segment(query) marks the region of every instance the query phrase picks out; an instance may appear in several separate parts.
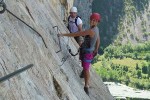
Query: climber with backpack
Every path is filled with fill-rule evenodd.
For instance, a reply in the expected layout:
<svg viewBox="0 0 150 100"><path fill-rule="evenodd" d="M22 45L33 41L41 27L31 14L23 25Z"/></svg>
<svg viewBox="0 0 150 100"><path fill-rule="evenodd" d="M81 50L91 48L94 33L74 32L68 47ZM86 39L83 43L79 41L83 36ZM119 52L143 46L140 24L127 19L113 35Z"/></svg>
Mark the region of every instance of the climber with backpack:
<svg viewBox="0 0 150 100"><path fill-rule="evenodd" d="M81 77L82 75L85 81L84 90L88 96L89 94L89 87L90 71L90 66L93 59L96 55L97 55L100 43L100 41L99 30L97 26L100 21L101 17L99 13L92 13L90 17L90 28L84 31L77 32L70 34L71 33L63 34L58 34L58 36L66 36L70 37L85 36L84 42L82 43L80 51L80 58L82 63L83 71L81 73Z"/></svg>
<svg viewBox="0 0 150 100"><path fill-rule="evenodd" d="M67 26L69 31L71 32L69 33L73 33L77 32L82 31L82 22L81 17L77 15L77 8L76 7L72 7L70 10L70 14L68 18L68 26ZM76 42L79 44L80 47L83 41L83 37L81 36L77 36L79 37L75 37Z"/></svg>

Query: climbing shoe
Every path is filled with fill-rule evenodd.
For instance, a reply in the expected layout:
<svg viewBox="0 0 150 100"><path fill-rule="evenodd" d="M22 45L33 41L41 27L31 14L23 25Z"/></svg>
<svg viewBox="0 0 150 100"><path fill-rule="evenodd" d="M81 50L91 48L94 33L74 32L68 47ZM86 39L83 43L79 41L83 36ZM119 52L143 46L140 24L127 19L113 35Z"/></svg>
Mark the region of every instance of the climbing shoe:
<svg viewBox="0 0 150 100"><path fill-rule="evenodd" d="M80 78L84 78L84 72L83 69L80 75Z"/></svg>
<svg viewBox="0 0 150 100"><path fill-rule="evenodd" d="M89 94L88 87L84 87L84 90L89 97Z"/></svg>

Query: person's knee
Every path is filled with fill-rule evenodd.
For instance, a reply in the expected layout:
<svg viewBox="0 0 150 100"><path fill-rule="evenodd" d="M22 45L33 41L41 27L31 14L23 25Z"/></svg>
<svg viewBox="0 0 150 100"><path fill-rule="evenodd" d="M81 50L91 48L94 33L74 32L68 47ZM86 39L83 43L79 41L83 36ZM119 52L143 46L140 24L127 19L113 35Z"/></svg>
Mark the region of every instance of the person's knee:
<svg viewBox="0 0 150 100"><path fill-rule="evenodd" d="M84 70L89 70L90 68L90 63L88 62L82 62L83 71Z"/></svg>
<svg viewBox="0 0 150 100"><path fill-rule="evenodd" d="M85 70L84 73L85 76L88 77L89 77L90 73L89 70Z"/></svg>

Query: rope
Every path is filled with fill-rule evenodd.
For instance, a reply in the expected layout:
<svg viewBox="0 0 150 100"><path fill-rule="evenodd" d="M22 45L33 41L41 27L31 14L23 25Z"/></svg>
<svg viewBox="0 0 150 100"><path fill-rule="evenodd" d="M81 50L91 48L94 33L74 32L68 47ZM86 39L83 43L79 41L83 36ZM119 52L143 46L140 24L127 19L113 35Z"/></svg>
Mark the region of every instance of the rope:
<svg viewBox="0 0 150 100"><path fill-rule="evenodd" d="M75 56L79 54L80 50L80 48L78 49L77 53L73 54L70 47L69 46L68 44L67 47L67 48L69 52L72 56Z"/></svg>
<svg viewBox="0 0 150 100"><path fill-rule="evenodd" d="M43 38L39 32L34 29L34 28L29 25L24 21L18 17L16 15L6 8L6 4L2 1L4 0L1 0L0 3L0 7L4 8L1 10L0 9L0 14L4 13L6 11L16 18L27 26L31 29L39 35L37 36L40 36L41 37L43 42L44 42L45 47L47 48L47 46ZM29 64L31 65L28 65L25 67L16 71L5 76L0 78L0 83L5 81L11 78L12 77L13 77L19 74L20 73L21 73L26 70L32 67L33 65L34 64ZM59 65L61 67L67 60L70 56L71 55L67 55L63 57L61 61L62 63L63 64ZM62 51L61 45L60 38L57 36L58 37L60 50L55 53L58 53ZM69 53L73 56L75 56L79 53L73 54L71 51L71 49L69 49ZM60 32L60 28L59 30L58 26L54 26L53 28L57 28L57 32ZM68 37L68 41L69 43L69 39ZM69 45L66 46L69 47ZM57 70L56 71L57 73Z"/></svg>
<svg viewBox="0 0 150 100"><path fill-rule="evenodd" d="M73 54L71 51L71 48L69 46L69 37L68 40L66 47L67 45L67 49L71 55L71 56L75 56L78 55L78 54L80 50L80 47L77 52L78 53ZM69 57L69 55L65 56L64 56L61 61L62 63L62 64L58 66L62 66ZM62 51L61 45L60 38L61 37L57 36L58 37L60 50L55 53L58 53ZM57 28L57 32L59 35L59 31L61 34L61 32L58 26L53 26L53 28Z"/></svg>
<svg viewBox="0 0 150 100"><path fill-rule="evenodd" d="M9 79L14 76L19 75L17 74L21 73L30 68L33 67L33 64L29 64L31 65L28 65L20 69L15 71L16 72L13 72L5 76L0 78L0 83L5 81Z"/></svg>
<svg viewBox="0 0 150 100"><path fill-rule="evenodd" d="M69 36L68 39L67 48L69 52L71 55L71 56L75 56L79 54L80 51L80 47L77 52L78 53L73 54L69 45Z"/></svg>
<svg viewBox="0 0 150 100"><path fill-rule="evenodd" d="M4 7L3 8L0 12L0 14L4 13L5 11L5 10L13 16L23 23L35 32L41 37L43 42L44 42L45 47L47 48L47 46L43 38L40 33L33 28L21 19L14 14L6 8L6 4L2 1L4 0L1 0L0 3L0 7Z"/></svg>
<svg viewBox="0 0 150 100"><path fill-rule="evenodd" d="M4 13L6 9L6 4L2 1L4 0L1 0L0 3L0 8L1 8L0 10L0 14ZM1 10L1 9L2 9L3 10Z"/></svg>
<svg viewBox="0 0 150 100"><path fill-rule="evenodd" d="M45 47L47 48L47 46L43 38L40 33L33 28L24 21L18 17L6 8L6 11L16 18L27 26L31 29L39 35L37 36L40 36L41 37L43 42L44 42Z"/></svg>
<svg viewBox="0 0 150 100"><path fill-rule="evenodd" d="M57 65L61 67L69 57L69 54L68 56L64 56L61 61L63 63L59 65ZM59 48L61 48L57 51L55 52L58 53L62 51L61 45L60 38L60 37L57 35L59 43ZM60 31L61 34L60 28L59 30L58 26L53 26L53 29L57 28L57 33L58 35Z"/></svg>
<svg viewBox="0 0 150 100"><path fill-rule="evenodd" d="M78 53L73 54L71 50L71 49L68 44L69 44L69 37L68 39L67 48L69 52L72 56L74 56L78 55L78 54L80 50L79 48L77 52ZM58 37L60 50L55 53L57 53L62 51L61 47L60 38L61 37L56 36ZM61 32L58 26L54 26L53 28L57 28L57 33L60 33L58 32L62 33Z"/></svg>

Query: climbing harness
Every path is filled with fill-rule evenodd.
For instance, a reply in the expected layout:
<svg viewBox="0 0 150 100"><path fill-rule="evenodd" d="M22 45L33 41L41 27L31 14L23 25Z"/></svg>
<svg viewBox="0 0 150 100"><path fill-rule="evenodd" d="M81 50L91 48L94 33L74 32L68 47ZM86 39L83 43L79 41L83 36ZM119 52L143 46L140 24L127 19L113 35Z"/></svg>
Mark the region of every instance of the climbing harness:
<svg viewBox="0 0 150 100"><path fill-rule="evenodd" d="M58 36L57 34L57 36L59 41L59 48L61 48L57 51L55 52L58 53L62 51L61 47L60 38ZM54 29L57 28L57 33L59 34L60 30L59 30L58 26L53 26Z"/></svg>
<svg viewBox="0 0 150 100"><path fill-rule="evenodd" d="M0 83L5 81L6 80L10 79L11 77L15 76L20 73L21 73L30 68L33 67L33 64L29 64L31 65L28 65L22 68L11 73L5 76L0 78Z"/></svg>
<svg viewBox="0 0 150 100"><path fill-rule="evenodd" d="M4 13L6 9L6 4L2 1L4 0L0 0L0 14Z"/></svg>

